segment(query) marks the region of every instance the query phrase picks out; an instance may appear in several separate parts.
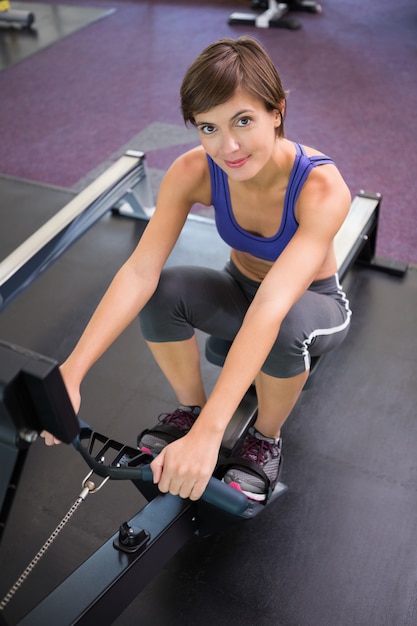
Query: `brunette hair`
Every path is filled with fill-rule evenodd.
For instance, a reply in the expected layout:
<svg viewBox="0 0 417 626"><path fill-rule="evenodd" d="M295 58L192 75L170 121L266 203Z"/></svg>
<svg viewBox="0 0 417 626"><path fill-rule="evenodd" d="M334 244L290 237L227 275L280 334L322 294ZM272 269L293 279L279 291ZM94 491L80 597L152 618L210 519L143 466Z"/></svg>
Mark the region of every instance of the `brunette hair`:
<svg viewBox="0 0 417 626"><path fill-rule="evenodd" d="M185 123L195 124L195 115L209 110L229 100L240 87L264 103L266 111L280 110L282 124L277 129L278 136L284 136L284 128L283 119L285 111L286 93L283 87L278 73L269 55L259 42L250 36L242 36L237 39L225 38L218 41L205 48L186 71L180 91L182 113Z"/></svg>

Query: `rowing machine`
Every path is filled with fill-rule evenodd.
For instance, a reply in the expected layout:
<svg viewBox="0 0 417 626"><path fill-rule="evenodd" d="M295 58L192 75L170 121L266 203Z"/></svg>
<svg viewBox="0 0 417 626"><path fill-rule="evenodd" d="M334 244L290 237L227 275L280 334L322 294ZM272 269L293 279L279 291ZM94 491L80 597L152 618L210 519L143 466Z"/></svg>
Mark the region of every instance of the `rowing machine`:
<svg viewBox="0 0 417 626"><path fill-rule="evenodd" d="M0 263L0 312L32 282L37 278L100 219L110 211L134 218L148 220L153 211L153 199L147 169L145 153L137 151L128 151L102 174L45 223Z"/></svg>
<svg viewBox="0 0 417 626"><path fill-rule="evenodd" d="M206 537L234 523L252 519L265 509L265 504L249 501L243 493L225 484L214 474L200 500L195 502L159 492L157 486L152 483L151 456L93 431L88 425L79 423L74 413L56 362L43 356L0 341L0 505L0 529L5 527L28 447L42 430L47 430L65 443L72 443L84 459L91 471L83 482L82 499L89 491L96 491L108 480L130 480L149 503L128 522L123 522L117 532L60 585L18 623L22 626L43 626L57 615L62 626L73 624L93 625L112 622L150 581L171 557L193 536ZM229 430L220 457L226 456L233 442L233 432ZM285 491L285 486L279 482L269 502L273 501Z"/></svg>

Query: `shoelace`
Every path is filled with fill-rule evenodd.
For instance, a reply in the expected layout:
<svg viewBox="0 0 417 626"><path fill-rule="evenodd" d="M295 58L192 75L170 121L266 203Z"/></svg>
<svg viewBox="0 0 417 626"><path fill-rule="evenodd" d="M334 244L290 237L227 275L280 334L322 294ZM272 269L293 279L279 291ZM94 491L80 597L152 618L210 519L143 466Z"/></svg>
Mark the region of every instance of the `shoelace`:
<svg viewBox="0 0 417 626"><path fill-rule="evenodd" d="M191 412L185 411L181 409L177 409L172 413L163 413L158 417L159 421L165 424L171 424L181 430L190 429L193 425L196 418Z"/></svg>
<svg viewBox="0 0 417 626"><path fill-rule="evenodd" d="M268 460L268 453L273 457L278 455L277 446L271 443L261 439L258 439L249 434L248 434L242 446L240 454L241 457L254 462L259 465L264 465Z"/></svg>

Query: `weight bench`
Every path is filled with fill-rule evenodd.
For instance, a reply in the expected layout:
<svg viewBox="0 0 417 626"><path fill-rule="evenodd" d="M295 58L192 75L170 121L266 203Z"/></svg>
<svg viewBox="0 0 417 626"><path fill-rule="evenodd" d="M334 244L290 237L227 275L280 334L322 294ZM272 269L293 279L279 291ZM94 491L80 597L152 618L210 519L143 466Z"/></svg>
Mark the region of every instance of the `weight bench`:
<svg viewBox="0 0 417 626"><path fill-rule="evenodd" d="M321 5L313 0L290 0L285 3L280 3L275 0L252 0L252 8L257 9L265 9L261 13L251 12L235 12L230 15L228 23L232 25L251 25L260 28L285 28L293 30L297 30L301 28L301 23L296 19L287 15L291 11L298 12L302 11L312 13L321 13Z"/></svg>
<svg viewBox="0 0 417 626"><path fill-rule="evenodd" d="M342 281L354 264L359 264L400 277L407 272L407 264L400 262L381 258L375 256L379 217L382 195L361 191L353 199L349 212L342 226L336 236L334 242L339 278ZM257 400L255 387L251 386L243 398L227 428L223 442L227 450L231 449L233 442L241 438L251 424L255 421L257 412ZM205 344L205 356L210 363L222 367L232 342L215 336L209 336ZM313 376L325 355L312 358L309 378L304 388L311 387Z"/></svg>
<svg viewBox="0 0 417 626"><path fill-rule="evenodd" d="M128 151L119 159L19 246L8 256L0 262L0 312L20 293L68 249L72 244L109 211L139 219L149 219L154 209L153 201L144 152Z"/></svg>

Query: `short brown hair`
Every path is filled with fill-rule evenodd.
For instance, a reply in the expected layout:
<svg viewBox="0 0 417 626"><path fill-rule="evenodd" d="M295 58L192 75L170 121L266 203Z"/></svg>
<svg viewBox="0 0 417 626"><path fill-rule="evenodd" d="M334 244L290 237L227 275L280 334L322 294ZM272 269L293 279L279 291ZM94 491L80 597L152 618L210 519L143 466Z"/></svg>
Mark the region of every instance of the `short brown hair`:
<svg viewBox="0 0 417 626"><path fill-rule="evenodd" d="M278 129L278 136L284 136L283 118L285 111L286 92L283 88L279 75L269 55L259 42L250 36L242 36L235 40L230 38L224 38L210 45L204 49L187 70L183 80L180 92L181 100L181 110L185 123L195 124L195 115L209 110L229 100L240 87L263 103L267 112L278 109L281 113L282 122Z"/></svg>

